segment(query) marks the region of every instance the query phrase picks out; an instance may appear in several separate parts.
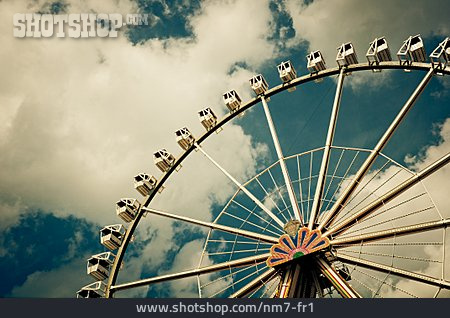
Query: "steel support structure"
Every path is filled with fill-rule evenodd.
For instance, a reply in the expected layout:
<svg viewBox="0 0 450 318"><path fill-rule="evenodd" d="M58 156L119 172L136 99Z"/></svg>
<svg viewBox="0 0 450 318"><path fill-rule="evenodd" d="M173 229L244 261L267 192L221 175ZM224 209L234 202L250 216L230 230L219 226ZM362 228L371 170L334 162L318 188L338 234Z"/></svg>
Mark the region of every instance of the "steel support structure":
<svg viewBox="0 0 450 318"><path fill-rule="evenodd" d="M282 172L288 194L295 217L300 221L303 226L304 223L294 191L293 187L287 168L285 160L280 144L279 140L272 118L266 99L261 95L261 100L270 131L273 141L279 162Z"/></svg>
<svg viewBox="0 0 450 318"><path fill-rule="evenodd" d="M284 225L284 223L258 199L246 188L232 176L220 165L209 155L196 143L195 142L195 147L207 158L226 176L244 193L260 208L269 216L279 225L280 225L282 229Z"/></svg>
<svg viewBox="0 0 450 318"><path fill-rule="evenodd" d="M344 254L337 253L337 259L345 263L358 265L363 267L380 271L387 273L394 274L405 278L435 286L446 289L450 289L450 282L441 279L437 279L432 277L408 271L385 265L366 260L361 259Z"/></svg>
<svg viewBox="0 0 450 318"><path fill-rule="evenodd" d="M160 188L162 188L169 177L178 169L181 164L191 153L197 147L191 147L182 154L168 171L162 175L155 187L154 191L149 194L145 199L136 217L130 224L127 231L124 236L123 241L116 254L107 283L105 298L112 298L119 285L115 285L124 255L136 229L143 215L148 212L143 209L149 205ZM429 63L414 62L408 65L401 65L396 61L389 61L385 62L381 62L376 65L371 65L368 63L362 63L350 65L345 68L345 73L363 71L367 71L375 69L380 70L387 69L428 71L426 78L430 75L431 69L433 66ZM305 83L340 74L341 68L335 67L318 72L314 74L308 74L294 79L288 83L282 84L272 88L265 92L264 97L268 98L281 92ZM242 104L238 110L225 116L211 129L207 131L197 139L197 144L201 145L204 141L215 133L223 128L223 126L247 110L259 103L261 95ZM450 75L450 65L438 71L445 75ZM179 274L174 274L173 279L179 278ZM194 276L199 275L197 271ZM154 278L154 282L159 279ZM277 224L282 225L281 221Z"/></svg>
<svg viewBox="0 0 450 318"><path fill-rule="evenodd" d="M373 241L404 235L432 230L442 228L448 227L450 224L450 219L445 219L443 220L434 221L399 227L395 228L386 230L382 230L363 234L334 239L330 241L330 245L335 245L352 243L364 241L365 242Z"/></svg>
<svg viewBox="0 0 450 318"><path fill-rule="evenodd" d="M337 200L329 212L324 217L319 224L318 229L321 230L330 223L343 208L360 183L361 181L372 165L381 151L390 139L394 132L405 117L427 85L431 79L434 73L434 69L430 68L427 73L406 102L394 120L379 141L366 160L362 165L343 193Z"/></svg>
<svg viewBox="0 0 450 318"><path fill-rule="evenodd" d="M382 206L394 199L402 193L409 189L413 186L450 162L450 153L449 153L433 163L415 175L405 181L396 187L351 216L335 225L330 227L330 229L323 233L323 236L328 236L344 228L347 228L352 225L363 220L373 212Z"/></svg>
<svg viewBox="0 0 450 318"><path fill-rule="evenodd" d="M215 223L202 221L187 217L162 211L149 208L144 208L145 212L173 219L174 220L182 221L193 224L206 227L213 229L230 233L257 240L259 240L271 243L278 243L278 238L237 228L227 226Z"/></svg>
<svg viewBox="0 0 450 318"><path fill-rule="evenodd" d="M275 277L277 275L277 271L273 268L269 268L267 271L260 275L231 295L230 294L229 298L241 298L245 297L250 294L258 288L260 287L260 284L264 284L268 281Z"/></svg>
<svg viewBox="0 0 450 318"><path fill-rule="evenodd" d="M157 276L144 279L132 282L111 286L111 289L115 291L128 289L137 287L146 286L155 283L180 279L215 272L232 268L258 264L266 261L266 260L271 254L269 253L259 255L221 263L199 268L181 272L176 273Z"/></svg>
<svg viewBox="0 0 450 318"><path fill-rule="evenodd" d="M310 217L308 225L308 229L312 230L316 220L316 218L320 211L321 205L321 199L323 194L329 162L330 158L331 148L333 141L339 110L342 93L343 83L345 77L344 68L341 68L338 79L336 91L327 134L323 156L319 173Z"/></svg>

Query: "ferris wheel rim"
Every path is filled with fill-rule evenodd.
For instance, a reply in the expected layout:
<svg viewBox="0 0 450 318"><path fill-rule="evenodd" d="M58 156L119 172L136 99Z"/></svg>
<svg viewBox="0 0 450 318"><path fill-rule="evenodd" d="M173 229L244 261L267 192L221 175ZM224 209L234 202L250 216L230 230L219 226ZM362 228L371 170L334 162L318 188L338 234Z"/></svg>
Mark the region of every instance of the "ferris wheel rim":
<svg viewBox="0 0 450 318"><path fill-rule="evenodd" d="M402 64L398 62L390 61L388 62L380 62L376 64L365 63L353 64L346 67L337 67L306 75L296 78L287 83L276 86L266 91L264 94L256 96L245 103L237 110L226 115L213 127L197 139L196 143L200 145L215 132L222 128L226 124L250 108L258 104L264 99L275 95L291 88L316 80L323 78L328 78L343 72L343 74L362 71L390 69L428 71L434 74L439 73L450 75L450 65L440 69L436 69L432 63L425 63L413 62L406 64ZM129 243L141 219L145 212L145 208L148 206L160 189L171 175L192 152L195 147L193 146L181 154L167 172L166 171L157 183L153 192L146 196L144 202L141 206L135 218L130 224L125 234L122 245L118 249L106 286L105 297L111 297L114 292L114 288L118 275L119 270Z"/></svg>

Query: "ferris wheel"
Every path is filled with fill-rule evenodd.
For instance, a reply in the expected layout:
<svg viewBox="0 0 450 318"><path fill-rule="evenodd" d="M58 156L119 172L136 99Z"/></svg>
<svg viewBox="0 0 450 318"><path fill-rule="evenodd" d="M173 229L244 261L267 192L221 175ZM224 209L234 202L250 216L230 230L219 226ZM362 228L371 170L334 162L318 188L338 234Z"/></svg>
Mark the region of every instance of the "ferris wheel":
<svg viewBox="0 0 450 318"><path fill-rule="evenodd" d="M336 68L327 68L321 51L313 51L307 57L309 74L298 77L292 62L286 61L277 66L282 84L270 89L261 73L250 79L250 85L257 96L244 103L234 89L226 93L222 97L230 113L219 120L210 107L199 112L200 122L207 131L197 139L186 126L176 132L176 140L184 151L177 159L164 148L154 153L155 164L164 174L158 179L145 173L138 174L134 179L135 188L143 197L143 201L127 198L117 201L116 214L128 225L118 224L106 226L100 232L101 242L109 251L94 255L88 260L87 271L96 281L78 290L79 298L111 297L125 290L188 278L196 279L199 297L276 297L280 298L337 297L349 298L374 297L448 297L450 283L445 274L448 266L448 228L450 220L437 206L423 181L450 162L450 152L432 162L420 171L413 171L382 152L384 148L434 75L450 75L450 38L446 38L430 55L430 63L426 62L426 53L421 35L407 38L397 53L398 61L392 61L390 50L385 37L377 38L371 43L366 55L367 62L359 64L353 43L344 43L338 48ZM385 69L423 72L423 77L372 149L342 146L333 143L345 78L352 73L367 71L378 72ZM208 229L197 267L127 282L117 282L124 257L143 216L162 217ZM276 102L277 95L286 90L290 92L303 85L338 76L324 146L287 156L283 152L272 117L268 101ZM152 207L152 201L164 188L165 183L187 157L195 153L202 155L234 185L236 190L211 223L186 216L175 211L163 211ZM275 150L277 160L244 182L224 168L225 163L211 156L201 145L248 109L262 105Z"/></svg>

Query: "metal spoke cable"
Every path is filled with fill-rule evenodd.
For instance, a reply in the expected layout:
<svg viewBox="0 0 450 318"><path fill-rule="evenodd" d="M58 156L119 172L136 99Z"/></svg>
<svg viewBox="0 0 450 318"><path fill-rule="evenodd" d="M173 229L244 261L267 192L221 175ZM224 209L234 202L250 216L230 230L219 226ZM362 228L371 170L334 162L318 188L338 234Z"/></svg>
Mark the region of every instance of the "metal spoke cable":
<svg viewBox="0 0 450 318"><path fill-rule="evenodd" d="M255 249L242 250L228 251L216 252L208 253L209 256L222 255L234 254L241 253L248 253L255 252L256 255L256 252L261 251L261 252L270 250L270 248L266 248L260 249L257 248Z"/></svg>
<svg viewBox="0 0 450 318"><path fill-rule="evenodd" d="M309 179L308 192L307 209L306 214L304 217L305 221L309 219L310 209L310 201L312 200L311 197L311 185L312 177L313 159L313 152L311 152L310 155L310 164Z"/></svg>
<svg viewBox="0 0 450 318"><path fill-rule="evenodd" d="M293 218L292 214L291 213L287 207L287 205L284 198L280 188L276 182L270 170L268 170L268 173L274 185L276 190L277 190L288 213L291 218ZM288 221L288 220L283 213L282 215L286 222Z"/></svg>
<svg viewBox="0 0 450 318"><path fill-rule="evenodd" d="M368 184L374 180L377 176L390 162L390 161L388 158L381 168L377 169L376 173L363 185L353 196L352 199L351 197L347 203L347 205L351 205L350 204L364 189Z"/></svg>
<svg viewBox="0 0 450 318"><path fill-rule="evenodd" d="M245 244L256 244L258 243L247 241L237 241L225 240L211 239L213 240L208 240L208 242L215 243L223 243L227 244L228 243ZM259 242L259 244L269 245L271 246L274 244L263 242Z"/></svg>
<svg viewBox="0 0 450 318"><path fill-rule="evenodd" d="M367 199L373 195L374 195L376 191L377 191L396 176L398 173L402 171L403 170L398 170L397 172L388 178L376 188L372 191L365 197L354 206L346 213L342 215L342 219L344 217L353 211L359 206ZM368 183L363 186L361 186L361 189L364 189L368 184ZM350 202L350 200L346 205L348 206ZM354 196L352 199L355 198Z"/></svg>
<svg viewBox="0 0 450 318"><path fill-rule="evenodd" d="M278 205L272 197L272 196L274 193L273 191L269 193L265 187L263 186L258 177L255 178L255 179L260 187L261 187L265 194L267 198L271 199L270 200L276 208L280 214L281 212L282 214L281 210Z"/></svg>
<svg viewBox="0 0 450 318"><path fill-rule="evenodd" d="M375 223L374 224L359 228L357 230L349 231L346 232L345 235L358 232L363 230L378 226L389 222L398 220L406 218L410 216L419 214L430 210L434 208L434 206L430 206L432 207L429 207L418 210L396 217L392 218L388 220L382 221ZM341 236L344 237L346 236Z"/></svg>
<svg viewBox="0 0 450 318"><path fill-rule="evenodd" d="M331 198L335 198L335 197L341 186L342 182L346 179L348 174L353 166L353 165L357 158L360 152L361 151L357 151L345 173L344 174L343 178L339 183L336 188ZM329 207L329 203L324 210L325 211L327 211Z"/></svg>
<svg viewBox="0 0 450 318"><path fill-rule="evenodd" d="M427 193L424 192L407 199L406 199L402 201L397 204L387 208L383 205L383 209L381 212L370 215L363 219L360 223L365 222L371 219L383 214L400 206L410 202L421 197Z"/></svg>
<svg viewBox="0 0 450 318"><path fill-rule="evenodd" d="M393 288L401 292L414 298L419 298L419 297L401 288L386 281L384 284ZM373 276L368 274L363 271L359 270L360 269L355 268L355 272L356 271L362 274L375 279L380 280ZM381 298L381 295L380 296Z"/></svg>
<svg viewBox="0 0 450 318"><path fill-rule="evenodd" d="M332 175L327 187L327 188L323 197L323 199L327 198L327 196L328 194L335 177L338 169L339 169L341 161L345 152L345 149L341 149L341 152L339 158Z"/></svg>
<svg viewBox="0 0 450 318"><path fill-rule="evenodd" d="M252 271L252 272L244 277L243 277L237 281L234 281L229 285L225 287L213 294L208 297L212 298L218 295L231 288L234 290L235 285L236 285L245 280L249 278L257 273L256 271Z"/></svg>
<svg viewBox="0 0 450 318"><path fill-rule="evenodd" d="M300 156L297 156L296 159L297 163L298 175L299 191L300 201L300 208L302 215L303 219L305 216L305 212L303 202L303 194L301 178L301 171L300 160Z"/></svg>
<svg viewBox="0 0 450 318"><path fill-rule="evenodd" d="M249 269L246 267L243 268L239 269L234 272L220 277L212 281L210 281L200 286L203 287L201 288L207 287L213 284L222 280L224 280L232 276Z"/></svg>
<svg viewBox="0 0 450 318"><path fill-rule="evenodd" d="M244 219L235 215L230 212L224 210L223 215L227 215L233 218L243 222L239 227L241 229L244 224L248 224L251 225L260 229L265 229L265 228L257 224L252 222L247 219L251 214L248 215L246 219ZM281 233L279 232L275 232L271 230L267 229L266 231L271 233L275 235L279 235ZM273 226L270 222L269 225L271 225ZM273 228L277 229L276 227Z"/></svg>
<svg viewBox="0 0 450 318"><path fill-rule="evenodd" d="M393 246L391 245L400 246L428 246L443 245L443 243L441 242L392 242L389 242L385 243L367 243L363 245L366 246ZM358 246L360 245L359 241L358 243L348 244L337 244L332 246L338 249L348 247L353 247Z"/></svg>
<svg viewBox="0 0 450 318"><path fill-rule="evenodd" d="M398 255L394 254L379 253L373 252L358 252L350 250L344 250L345 253L339 252L339 254L346 255L348 255L346 253L358 254L363 255L369 255L376 256L389 257L409 260L426 262L431 263L440 263L443 261L439 260L430 259L415 257Z"/></svg>

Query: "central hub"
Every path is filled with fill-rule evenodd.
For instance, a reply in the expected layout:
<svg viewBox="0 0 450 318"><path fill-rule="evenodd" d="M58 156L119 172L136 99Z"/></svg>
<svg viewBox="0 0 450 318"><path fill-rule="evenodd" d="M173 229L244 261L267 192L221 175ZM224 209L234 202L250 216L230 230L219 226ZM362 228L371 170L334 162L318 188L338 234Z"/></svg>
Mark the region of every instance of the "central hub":
<svg viewBox="0 0 450 318"><path fill-rule="evenodd" d="M280 237L278 242L271 247L270 252L271 254L266 263L270 268L290 261L300 257L324 249L330 245L328 238L322 236L321 232L318 230L310 230L306 227L302 227L295 232L291 232L296 225L292 224L292 228L288 229L291 235L284 234Z"/></svg>

